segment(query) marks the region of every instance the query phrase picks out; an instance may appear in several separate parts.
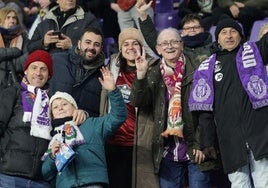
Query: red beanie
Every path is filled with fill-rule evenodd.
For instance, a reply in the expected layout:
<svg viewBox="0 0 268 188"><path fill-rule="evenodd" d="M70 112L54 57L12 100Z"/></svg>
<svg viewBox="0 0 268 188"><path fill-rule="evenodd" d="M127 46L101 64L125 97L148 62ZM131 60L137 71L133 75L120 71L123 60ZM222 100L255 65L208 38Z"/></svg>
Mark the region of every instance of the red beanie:
<svg viewBox="0 0 268 188"><path fill-rule="evenodd" d="M54 76L53 75L53 63L52 59L50 55L47 51L41 50L37 50L35 51L30 54L29 55L27 59L25 64L24 65L24 72L27 69L30 64L36 61L40 61L46 64L49 72L50 77Z"/></svg>

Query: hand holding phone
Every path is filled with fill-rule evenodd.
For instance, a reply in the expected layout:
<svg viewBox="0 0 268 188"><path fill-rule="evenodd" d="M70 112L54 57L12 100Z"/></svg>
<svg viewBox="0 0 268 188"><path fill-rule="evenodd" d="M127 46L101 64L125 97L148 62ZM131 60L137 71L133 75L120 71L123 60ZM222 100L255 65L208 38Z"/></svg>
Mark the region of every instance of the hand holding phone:
<svg viewBox="0 0 268 188"><path fill-rule="evenodd" d="M60 38L58 39L62 39L61 32L62 31L55 31L51 34L54 35L56 35Z"/></svg>

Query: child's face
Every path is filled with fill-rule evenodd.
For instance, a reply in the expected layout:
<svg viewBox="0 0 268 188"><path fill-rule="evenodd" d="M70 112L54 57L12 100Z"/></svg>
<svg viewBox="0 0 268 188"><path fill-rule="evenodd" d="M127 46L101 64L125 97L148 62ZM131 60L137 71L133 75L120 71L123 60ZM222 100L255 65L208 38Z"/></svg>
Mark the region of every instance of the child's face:
<svg viewBox="0 0 268 188"><path fill-rule="evenodd" d="M71 103L66 100L61 98L56 98L58 99L53 100L51 107L52 113L54 119L63 118L67 117L72 116L75 109L75 108Z"/></svg>

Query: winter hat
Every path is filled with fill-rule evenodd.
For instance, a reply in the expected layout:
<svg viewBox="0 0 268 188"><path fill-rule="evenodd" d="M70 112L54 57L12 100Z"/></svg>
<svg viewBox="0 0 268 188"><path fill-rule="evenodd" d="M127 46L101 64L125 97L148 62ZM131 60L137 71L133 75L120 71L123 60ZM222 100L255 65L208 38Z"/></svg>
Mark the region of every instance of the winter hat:
<svg viewBox="0 0 268 188"><path fill-rule="evenodd" d="M131 39L137 40L143 47L144 43L144 39L142 34L138 29L134 28L126 28L128 29L124 29L119 35L118 42L119 46L119 50L121 50L123 42L126 40Z"/></svg>
<svg viewBox="0 0 268 188"><path fill-rule="evenodd" d="M217 25L215 32L215 37L216 41L218 40L218 36L221 30L225 28L230 27L236 29L239 33L241 37L243 37L243 33L242 28L235 20L226 15L224 15L220 17L220 20Z"/></svg>
<svg viewBox="0 0 268 188"><path fill-rule="evenodd" d="M30 54L29 55L27 59L25 64L24 65L24 71L26 70L31 63L38 61L40 61L46 64L49 72L50 77L52 77L53 73L53 63L52 59L50 55L47 51L41 50L37 50L35 51Z"/></svg>
<svg viewBox="0 0 268 188"><path fill-rule="evenodd" d="M49 103L49 107L51 107L52 103L54 100L59 98L64 99L69 102L77 109L78 109L77 103L76 102L73 97L69 94L65 92L63 92L57 91L50 99Z"/></svg>

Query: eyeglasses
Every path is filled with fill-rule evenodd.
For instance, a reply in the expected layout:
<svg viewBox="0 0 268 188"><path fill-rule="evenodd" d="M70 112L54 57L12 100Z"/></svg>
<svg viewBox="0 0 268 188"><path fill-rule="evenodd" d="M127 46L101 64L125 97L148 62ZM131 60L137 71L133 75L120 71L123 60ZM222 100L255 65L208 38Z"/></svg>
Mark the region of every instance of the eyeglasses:
<svg viewBox="0 0 268 188"><path fill-rule="evenodd" d="M199 26L188 27L184 27L183 30L189 31L192 30L196 30L201 28L200 24Z"/></svg>
<svg viewBox="0 0 268 188"><path fill-rule="evenodd" d="M164 41L158 44L160 46L163 48L165 48L169 46L170 45L174 47L178 47L180 45L181 41L179 40L170 40L172 41L167 42L169 41Z"/></svg>

